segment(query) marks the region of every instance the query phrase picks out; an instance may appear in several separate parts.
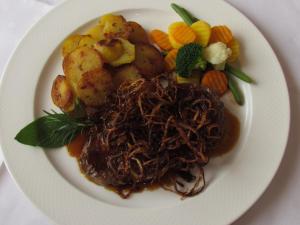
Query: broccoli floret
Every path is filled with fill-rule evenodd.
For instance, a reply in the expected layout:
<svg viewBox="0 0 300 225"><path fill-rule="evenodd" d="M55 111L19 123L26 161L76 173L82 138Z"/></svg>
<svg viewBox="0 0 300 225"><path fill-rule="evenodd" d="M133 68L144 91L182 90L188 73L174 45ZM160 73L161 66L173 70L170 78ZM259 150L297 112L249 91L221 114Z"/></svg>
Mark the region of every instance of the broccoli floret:
<svg viewBox="0 0 300 225"><path fill-rule="evenodd" d="M200 57L198 60L198 62L195 67L194 69L201 69L203 72L205 70L207 66L207 62L204 58Z"/></svg>
<svg viewBox="0 0 300 225"><path fill-rule="evenodd" d="M204 71L205 70L207 65L207 61L203 58L203 47L200 45L195 43L192 43L185 45L179 49L176 59L176 71L180 76L185 77L189 77L194 69L200 69Z"/></svg>

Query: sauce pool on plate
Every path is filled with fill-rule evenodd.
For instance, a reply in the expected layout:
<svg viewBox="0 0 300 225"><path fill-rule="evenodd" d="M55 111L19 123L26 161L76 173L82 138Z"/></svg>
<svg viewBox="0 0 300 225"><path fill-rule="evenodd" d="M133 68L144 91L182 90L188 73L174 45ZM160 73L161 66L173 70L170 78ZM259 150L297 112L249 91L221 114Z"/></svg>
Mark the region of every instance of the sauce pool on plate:
<svg viewBox="0 0 300 225"><path fill-rule="evenodd" d="M87 139L83 134L81 134L77 136L72 142L67 145L67 147L69 154L73 157L77 158L77 159L79 158L85 143L86 143Z"/></svg>
<svg viewBox="0 0 300 225"><path fill-rule="evenodd" d="M211 156L212 157L222 156L223 155L231 151L235 145L239 137L240 131L240 123L237 117L226 109L225 109L224 113L225 119L225 131L223 139L221 141L217 147L212 151Z"/></svg>

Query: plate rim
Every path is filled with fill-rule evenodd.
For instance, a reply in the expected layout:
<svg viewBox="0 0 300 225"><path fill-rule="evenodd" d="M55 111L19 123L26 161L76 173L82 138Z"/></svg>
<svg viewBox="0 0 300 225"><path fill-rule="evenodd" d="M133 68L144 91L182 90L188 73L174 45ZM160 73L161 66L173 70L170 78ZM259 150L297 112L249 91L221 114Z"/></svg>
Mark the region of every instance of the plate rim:
<svg viewBox="0 0 300 225"><path fill-rule="evenodd" d="M289 137L290 127L290 102L289 93L287 85L286 78L275 51L274 51L272 47L263 34L251 20L237 9L229 3L221 1L226 5L232 8L254 26L270 49L275 57L276 63L280 66L280 71L279 71L282 75L284 82L283 86L284 86L287 97L287 109L286 107L288 117L287 130L286 135L285 133L284 149L282 150L279 162L276 167L276 168L271 177L268 181L266 186L264 188L249 205L234 218L229 222L231 223L238 219L242 215L250 208L251 208L256 201L261 197L269 186L277 172L283 158L285 152ZM10 66L11 62L18 50L22 45L25 38L30 35L34 28L43 21L49 19L50 15L58 9L63 7L72 1L65 0L60 3L52 9L39 20L30 27L22 38L9 58L6 65L1 77L0 82L0 94L2 94L3 86L4 81L7 75L7 71ZM40 208L32 198L28 194L24 189L22 189L21 185L18 180L15 179L14 172L11 168L10 163L8 163L6 159L5 152L2 148L2 138L0 135L0 148L3 153L4 161L11 176L19 188L25 195L36 207L36 208L40 210L52 220L53 218L49 217L45 210ZM186 2L188 1L183 2L181 0L177 1L185 5L189 5L192 1ZM144 0L142 0L142 2L147 2ZM0 117L2 116L0 113ZM217 0L214 1L217 2Z"/></svg>

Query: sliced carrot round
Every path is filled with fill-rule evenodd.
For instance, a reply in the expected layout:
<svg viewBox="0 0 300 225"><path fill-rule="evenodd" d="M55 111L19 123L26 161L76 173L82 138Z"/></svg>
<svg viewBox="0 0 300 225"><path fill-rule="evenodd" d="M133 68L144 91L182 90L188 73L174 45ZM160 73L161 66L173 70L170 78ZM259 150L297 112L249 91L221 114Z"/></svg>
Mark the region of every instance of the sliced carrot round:
<svg viewBox="0 0 300 225"><path fill-rule="evenodd" d="M232 55L231 53L230 57L226 60L231 63L235 62L238 58L240 54L240 45L238 41L234 38L233 37L232 42L231 40L228 44L228 46L232 51Z"/></svg>
<svg viewBox="0 0 300 225"><path fill-rule="evenodd" d="M168 34L160 30L155 29L150 32L150 37L154 43L158 45L158 47L164 50L168 51L172 49L172 46L169 40Z"/></svg>
<svg viewBox="0 0 300 225"><path fill-rule="evenodd" d="M216 26L212 27L211 32L210 43L221 42L228 44L231 40L232 42L233 36L231 31L227 26L223 25L220 25L222 26Z"/></svg>
<svg viewBox="0 0 300 225"><path fill-rule="evenodd" d="M196 39L196 35L192 28L191 28L186 24L183 22L175 22L169 26L169 35L173 37L176 42L178 42L182 44L186 44L194 42Z"/></svg>
<svg viewBox="0 0 300 225"><path fill-rule="evenodd" d="M226 76L223 72L216 70L212 70L205 73L201 81L201 85L202 85L209 88L214 91L219 95L221 96L222 95L228 90L228 80Z"/></svg>
<svg viewBox="0 0 300 225"><path fill-rule="evenodd" d="M175 69L176 65L176 59L178 51L178 49L174 49L172 50L168 53L164 59L165 61L166 69L169 71L171 71Z"/></svg>

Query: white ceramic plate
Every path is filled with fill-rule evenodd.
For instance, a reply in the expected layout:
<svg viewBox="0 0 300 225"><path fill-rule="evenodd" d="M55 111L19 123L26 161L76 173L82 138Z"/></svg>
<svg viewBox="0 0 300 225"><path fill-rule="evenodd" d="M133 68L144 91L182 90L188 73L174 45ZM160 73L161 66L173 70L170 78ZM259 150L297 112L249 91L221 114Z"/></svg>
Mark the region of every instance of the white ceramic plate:
<svg viewBox="0 0 300 225"><path fill-rule="evenodd" d="M243 107L236 106L230 95L225 97L226 104L241 120L241 136L233 152L224 157L212 161L206 169L208 184L204 192L195 197L182 201L177 195L160 190L136 194L128 200L121 199L115 194L86 180L80 173L75 160L69 157L65 149L56 150L45 152L41 149L22 145L14 140L16 133L25 125L41 114L42 110L54 108L50 98L51 83L58 73L62 73L59 47L63 39L73 32L81 32L94 23L100 15L109 12L119 12L128 19L137 21L147 28L160 28L166 30L169 23L181 20L171 9L169 1L91 0L87 1L73 0L61 4L36 24L27 34L17 48L8 65L2 80L0 95L0 123L1 145L7 167L18 185L31 201L47 215L60 225L104 224L109 225L125 224L124 225L150 224L163 225L188 225L209 224L218 225L231 223L247 210L261 195L272 179L281 161L287 141L289 126L289 102L286 84L281 68L274 53L268 43L254 25L235 9L223 1L208 1L202 0L176 1L197 16L206 20L213 24L228 24L242 44L241 67L255 78L257 85L250 85L240 82L246 101Z"/></svg>

